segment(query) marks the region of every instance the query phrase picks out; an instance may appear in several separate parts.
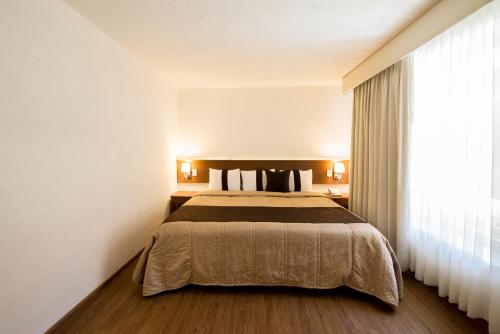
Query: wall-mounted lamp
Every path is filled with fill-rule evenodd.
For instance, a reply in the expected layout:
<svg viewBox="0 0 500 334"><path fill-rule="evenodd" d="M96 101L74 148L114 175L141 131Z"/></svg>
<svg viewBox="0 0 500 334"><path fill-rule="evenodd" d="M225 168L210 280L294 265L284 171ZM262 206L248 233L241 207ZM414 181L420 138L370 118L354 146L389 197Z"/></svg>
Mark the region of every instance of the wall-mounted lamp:
<svg viewBox="0 0 500 334"><path fill-rule="evenodd" d="M190 179L191 175L191 164L188 162L183 162L181 165L181 171L184 175L185 180L186 180Z"/></svg>
<svg viewBox="0 0 500 334"><path fill-rule="evenodd" d="M343 162L335 162L334 165L334 173L333 178L336 180L341 180L343 172L344 174L345 172L345 166Z"/></svg>

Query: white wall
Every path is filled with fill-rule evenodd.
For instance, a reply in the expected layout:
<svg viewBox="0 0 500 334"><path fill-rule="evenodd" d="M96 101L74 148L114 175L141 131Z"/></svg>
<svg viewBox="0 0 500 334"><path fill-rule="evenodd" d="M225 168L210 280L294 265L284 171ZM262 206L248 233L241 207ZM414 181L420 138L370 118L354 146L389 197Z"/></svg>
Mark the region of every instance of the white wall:
<svg viewBox="0 0 500 334"><path fill-rule="evenodd" d="M172 148L176 127L176 91L146 69L144 65L62 2L55 0L1 0L0 5L0 314L0 333L39 333L44 331L86 296L138 251L164 216L169 193L175 188L175 153Z"/></svg>
<svg viewBox="0 0 500 334"><path fill-rule="evenodd" d="M329 86L318 87L283 87L249 88L193 89L179 90L179 155L184 157L237 158L305 159L310 158L317 159L348 158L350 154L351 115L352 95L342 95L341 87Z"/></svg>

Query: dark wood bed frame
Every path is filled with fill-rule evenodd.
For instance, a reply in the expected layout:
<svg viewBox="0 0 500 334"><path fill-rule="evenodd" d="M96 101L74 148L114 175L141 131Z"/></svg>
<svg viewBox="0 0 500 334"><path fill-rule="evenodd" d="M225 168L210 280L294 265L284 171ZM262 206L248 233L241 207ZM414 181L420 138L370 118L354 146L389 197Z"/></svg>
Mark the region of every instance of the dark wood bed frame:
<svg viewBox="0 0 500 334"><path fill-rule="evenodd" d="M250 170L271 169L273 168L278 170L283 169L295 169L304 170L313 169L313 184L349 184L349 160L341 160L345 165L346 172L342 176L341 180L336 180L332 177L327 177L327 169L333 169L333 160L213 160L179 159L177 162L177 183L209 183L209 168L220 169L233 169ZM184 162L191 162L191 169L197 169L197 176L191 176L191 178L186 180L181 170L181 164Z"/></svg>

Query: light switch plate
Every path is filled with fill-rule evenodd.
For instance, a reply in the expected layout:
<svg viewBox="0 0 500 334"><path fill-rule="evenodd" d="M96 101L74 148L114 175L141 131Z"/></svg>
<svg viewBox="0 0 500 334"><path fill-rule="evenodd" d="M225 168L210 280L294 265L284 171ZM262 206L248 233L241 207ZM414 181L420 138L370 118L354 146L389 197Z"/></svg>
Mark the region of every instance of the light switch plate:
<svg viewBox="0 0 500 334"><path fill-rule="evenodd" d="M333 176L332 169L327 169L327 174L326 172L327 176L328 177L332 177Z"/></svg>
<svg viewBox="0 0 500 334"><path fill-rule="evenodd" d="M197 169L194 169L193 167L192 172L192 176L196 177L197 175Z"/></svg>

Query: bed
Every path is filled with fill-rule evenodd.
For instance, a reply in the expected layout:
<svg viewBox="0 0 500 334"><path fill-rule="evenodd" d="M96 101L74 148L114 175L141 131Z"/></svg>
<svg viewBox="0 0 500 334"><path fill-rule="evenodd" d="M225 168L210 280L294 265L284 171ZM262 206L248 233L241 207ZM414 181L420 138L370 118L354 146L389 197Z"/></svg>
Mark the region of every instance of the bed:
<svg viewBox="0 0 500 334"><path fill-rule="evenodd" d="M133 275L134 282L143 285L143 296L150 296L164 291L177 289L190 284L229 286L260 285L269 286L289 286L319 289L329 289L344 286L372 295L396 308L403 294L401 271L391 246L381 233L368 223L319 193L315 192L292 192L288 193L235 191L208 191L199 193L172 214L154 233L141 255Z"/></svg>

